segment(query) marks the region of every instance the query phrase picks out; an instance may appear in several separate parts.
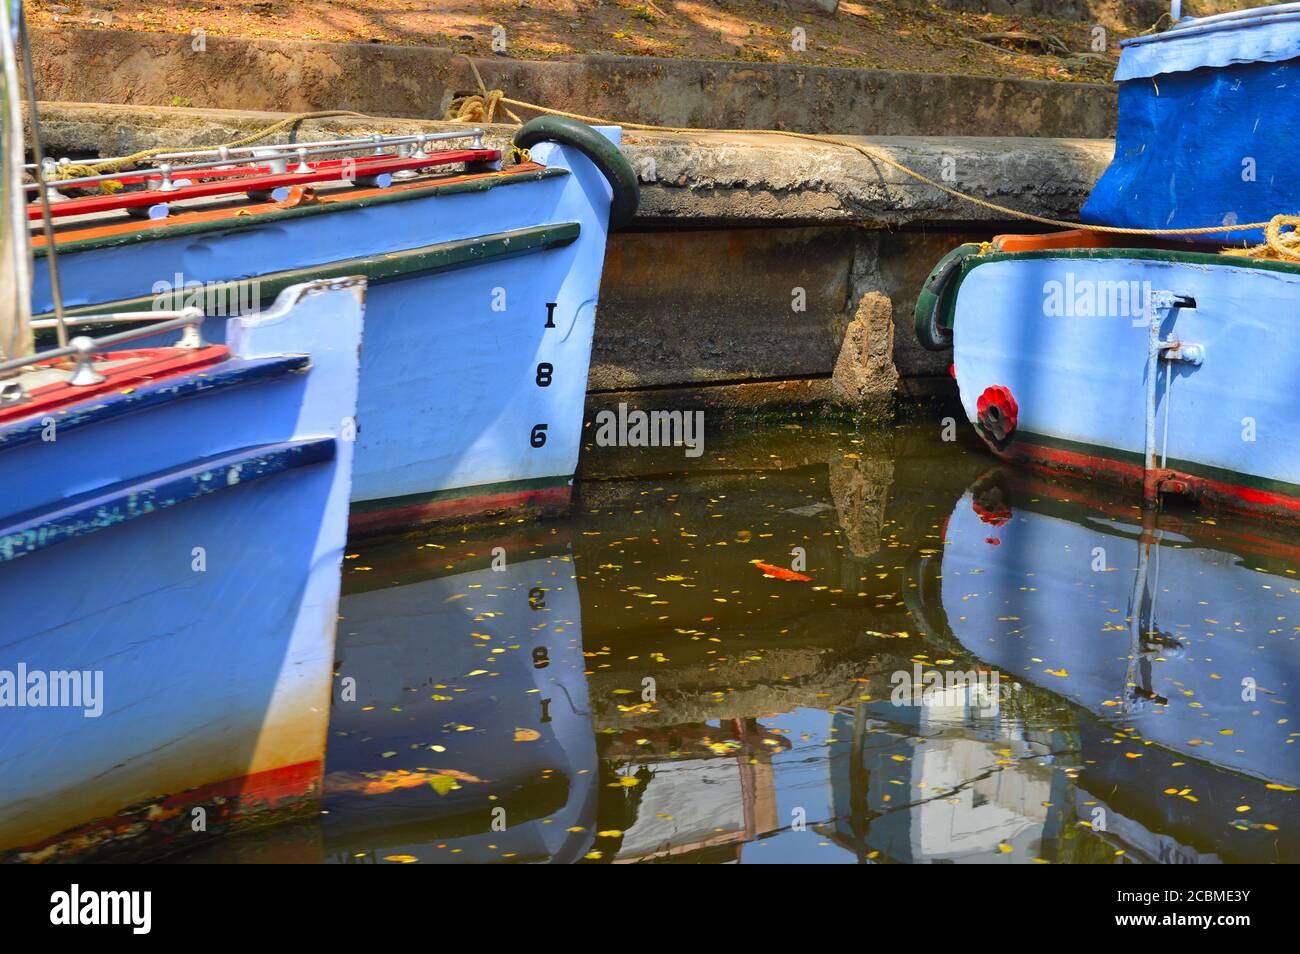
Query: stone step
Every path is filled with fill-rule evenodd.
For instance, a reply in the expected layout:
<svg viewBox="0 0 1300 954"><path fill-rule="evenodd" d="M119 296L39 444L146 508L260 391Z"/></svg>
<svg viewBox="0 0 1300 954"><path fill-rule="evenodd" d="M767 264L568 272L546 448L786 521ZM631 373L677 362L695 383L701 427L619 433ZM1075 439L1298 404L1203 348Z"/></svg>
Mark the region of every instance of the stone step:
<svg viewBox="0 0 1300 954"><path fill-rule="evenodd" d="M780 64L616 56L582 56L563 60L537 61L492 57L474 60L488 86L503 88L511 98L616 121L709 128L779 129L865 135L960 136L992 133L1011 136L1104 138L1113 135L1116 97L1111 85ZM33 30L35 70L40 98L49 100L250 109L291 112L341 109L408 118L440 118L453 97L477 89L467 56L434 47L334 43L206 36L200 52L189 35L99 30Z"/></svg>

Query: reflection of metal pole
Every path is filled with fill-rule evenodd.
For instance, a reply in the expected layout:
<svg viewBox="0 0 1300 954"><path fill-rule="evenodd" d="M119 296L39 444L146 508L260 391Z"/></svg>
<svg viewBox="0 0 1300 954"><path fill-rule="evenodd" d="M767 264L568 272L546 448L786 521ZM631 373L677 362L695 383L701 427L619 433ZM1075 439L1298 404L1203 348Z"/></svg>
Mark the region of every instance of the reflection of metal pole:
<svg viewBox="0 0 1300 954"><path fill-rule="evenodd" d="M1130 653L1125 676L1123 711L1127 714L1135 710L1138 698L1145 698L1163 705L1167 701L1155 693L1150 672L1142 673L1141 669L1151 653L1146 649L1146 637L1155 634L1155 614L1156 594L1159 584L1159 546L1162 534L1160 530L1151 527L1144 529L1139 539L1139 560L1131 606L1130 639ZM1153 547L1155 555L1155 575L1149 601L1147 581Z"/></svg>
<svg viewBox="0 0 1300 954"><path fill-rule="evenodd" d="M1126 669L1122 708L1126 714L1132 710L1132 703L1136 696L1134 692L1137 686L1137 667L1142 649L1141 636L1144 623L1144 610L1150 542L1148 535L1144 532L1139 541L1139 564L1136 575L1130 611L1130 653Z"/></svg>
<svg viewBox="0 0 1300 954"><path fill-rule="evenodd" d="M868 775L865 767L866 705L860 703L855 707L850 756L850 790L849 821L855 855L859 864L864 864L867 860L866 838L867 818Z"/></svg>

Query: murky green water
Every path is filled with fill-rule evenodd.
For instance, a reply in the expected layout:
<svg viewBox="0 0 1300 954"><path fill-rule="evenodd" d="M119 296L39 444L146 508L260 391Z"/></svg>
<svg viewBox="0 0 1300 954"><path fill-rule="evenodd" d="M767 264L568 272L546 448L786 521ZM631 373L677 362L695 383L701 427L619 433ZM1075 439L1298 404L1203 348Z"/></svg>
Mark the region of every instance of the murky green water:
<svg viewBox="0 0 1300 954"><path fill-rule="evenodd" d="M1131 500L1094 485L1068 486L1002 470L975 447L943 442L935 424L865 435L807 417L714 433L699 460L673 450L587 449L573 517L359 548L347 560L323 812L318 819L225 840L193 857L205 861L442 862L937 862L1298 861L1297 798L1297 536L1281 528L1190 514L1168 515L1145 527Z"/></svg>

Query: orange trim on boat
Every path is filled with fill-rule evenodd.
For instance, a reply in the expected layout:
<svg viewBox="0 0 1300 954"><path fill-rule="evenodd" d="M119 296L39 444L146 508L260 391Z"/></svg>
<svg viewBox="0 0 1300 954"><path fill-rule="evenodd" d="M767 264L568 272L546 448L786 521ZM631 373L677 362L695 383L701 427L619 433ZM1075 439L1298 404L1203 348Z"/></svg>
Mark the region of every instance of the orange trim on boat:
<svg viewBox="0 0 1300 954"><path fill-rule="evenodd" d="M998 251L1009 253L1032 251L1077 248L1101 248L1131 246L1135 239L1131 236L1121 236L1081 229L1041 234L1006 234L994 236L992 243Z"/></svg>
<svg viewBox="0 0 1300 954"><path fill-rule="evenodd" d="M1087 229L1076 229L1039 234L1003 234L994 236L991 243L998 252L1013 253L1088 248L1154 248L1191 251L1220 252L1223 243L1199 243L1128 234L1102 233Z"/></svg>

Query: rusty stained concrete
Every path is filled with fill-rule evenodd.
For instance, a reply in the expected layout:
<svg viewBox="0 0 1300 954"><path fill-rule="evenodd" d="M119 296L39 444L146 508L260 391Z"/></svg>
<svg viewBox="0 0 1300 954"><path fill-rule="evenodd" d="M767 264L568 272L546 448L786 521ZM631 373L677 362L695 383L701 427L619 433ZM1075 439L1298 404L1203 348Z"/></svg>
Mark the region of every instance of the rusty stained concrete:
<svg viewBox="0 0 1300 954"><path fill-rule="evenodd" d="M868 349L876 353L875 384L860 376L857 384L864 398L853 405L866 412L887 410L880 393L900 387L904 396L925 398L950 392L949 355L925 351L915 341L911 325L916 293L933 264L953 245L988 237L988 232L885 231L854 226L617 232L609 242L589 382L589 405L601 407L629 399L632 392L652 389L656 406L704 406L725 409L835 401L832 378L851 322L867 297L883 297L892 311L893 329L874 324Z"/></svg>

